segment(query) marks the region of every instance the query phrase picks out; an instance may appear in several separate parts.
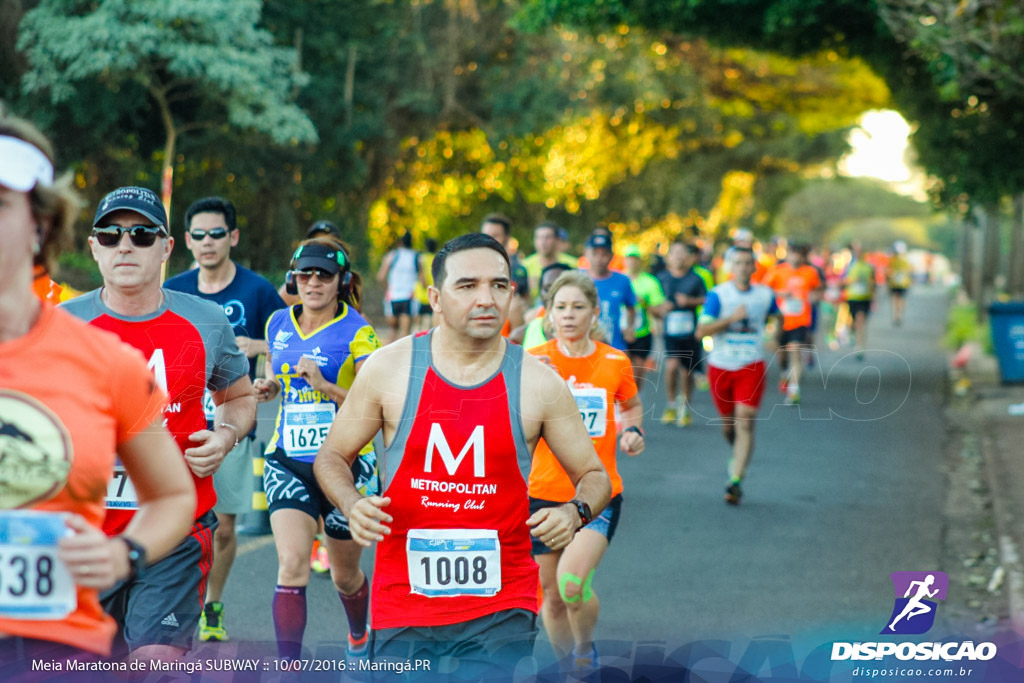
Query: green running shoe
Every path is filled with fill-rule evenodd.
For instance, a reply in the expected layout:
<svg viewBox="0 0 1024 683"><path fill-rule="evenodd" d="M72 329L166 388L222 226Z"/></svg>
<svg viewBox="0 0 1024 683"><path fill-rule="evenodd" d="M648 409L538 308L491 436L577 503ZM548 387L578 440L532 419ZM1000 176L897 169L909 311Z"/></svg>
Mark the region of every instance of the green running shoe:
<svg viewBox="0 0 1024 683"><path fill-rule="evenodd" d="M212 602L205 605L204 609L200 616L199 627L199 640L205 642L209 641L220 642L225 642L229 640L228 636L224 627L223 606L222 602Z"/></svg>

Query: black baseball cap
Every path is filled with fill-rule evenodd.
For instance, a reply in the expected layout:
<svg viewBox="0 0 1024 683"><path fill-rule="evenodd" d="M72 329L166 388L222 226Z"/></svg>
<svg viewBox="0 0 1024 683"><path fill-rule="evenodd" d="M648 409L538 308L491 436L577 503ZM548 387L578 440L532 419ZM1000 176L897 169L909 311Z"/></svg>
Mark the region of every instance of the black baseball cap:
<svg viewBox="0 0 1024 683"><path fill-rule="evenodd" d="M167 215L163 205L156 193L146 188L134 186L125 186L117 189L107 194L98 204L92 226L98 226L105 217L118 210L129 210L137 212L162 227L167 231L168 227Z"/></svg>
<svg viewBox="0 0 1024 683"><path fill-rule="evenodd" d="M332 274L348 268L348 259L344 251L337 247L316 243L301 245L292 256L293 270L304 270L312 268L319 268Z"/></svg>
<svg viewBox="0 0 1024 683"><path fill-rule="evenodd" d="M596 249L601 248L612 252L612 241L610 237L602 233L590 234L586 242L586 248Z"/></svg>
<svg viewBox="0 0 1024 683"><path fill-rule="evenodd" d="M332 222L325 220L319 220L311 225L307 231L307 238L315 237L313 236L324 233L340 237L340 230L337 225Z"/></svg>

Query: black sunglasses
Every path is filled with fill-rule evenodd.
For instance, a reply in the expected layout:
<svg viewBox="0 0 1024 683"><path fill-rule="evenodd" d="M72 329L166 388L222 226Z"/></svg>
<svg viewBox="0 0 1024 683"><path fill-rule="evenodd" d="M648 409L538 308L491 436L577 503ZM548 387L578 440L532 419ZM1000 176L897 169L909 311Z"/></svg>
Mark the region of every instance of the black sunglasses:
<svg viewBox="0 0 1024 683"><path fill-rule="evenodd" d="M158 237L166 237L166 233L161 226L137 225L126 227L115 226L97 226L93 228L92 234L100 245L106 247L115 247L119 245L125 232L129 235L132 245L136 247L149 247L154 245Z"/></svg>
<svg viewBox="0 0 1024 683"><path fill-rule="evenodd" d="M313 268L309 269L292 271L297 282L301 284L306 284L315 275L320 282L328 283L332 282L339 273L332 273L320 268Z"/></svg>
<svg viewBox="0 0 1024 683"><path fill-rule="evenodd" d="M215 240L219 240L225 238L229 233L228 229L221 227L218 227L207 230L195 229L189 231L189 234L192 239L196 241L202 241L208 235Z"/></svg>

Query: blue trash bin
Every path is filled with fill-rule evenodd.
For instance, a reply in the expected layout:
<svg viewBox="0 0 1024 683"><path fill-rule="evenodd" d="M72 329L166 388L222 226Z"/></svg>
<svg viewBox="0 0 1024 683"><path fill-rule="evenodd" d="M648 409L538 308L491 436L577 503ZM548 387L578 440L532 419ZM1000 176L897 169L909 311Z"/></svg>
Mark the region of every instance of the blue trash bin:
<svg viewBox="0 0 1024 683"><path fill-rule="evenodd" d="M988 308L992 338L996 356L999 364L1002 383L1024 383L1024 301L994 302Z"/></svg>

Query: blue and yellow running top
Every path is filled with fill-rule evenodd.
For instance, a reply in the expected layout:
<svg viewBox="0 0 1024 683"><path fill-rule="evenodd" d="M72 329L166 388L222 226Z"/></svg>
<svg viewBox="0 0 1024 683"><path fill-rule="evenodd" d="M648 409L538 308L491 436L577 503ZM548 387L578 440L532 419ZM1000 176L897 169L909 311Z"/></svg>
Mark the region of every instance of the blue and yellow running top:
<svg viewBox="0 0 1024 683"><path fill-rule="evenodd" d="M292 459L303 462L313 462L320 446L325 439L337 410L337 404L327 395L311 386L308 381L294 373L297 364L304 356L315 361L325 379L345 389L351 388L355 375L355 364L366 358L381 345L374 330L359 313L341 302L339 312L335 318L307 335L301 331L297 318L301 310L301 304L274 312L267 322L266 334L274 377L280 384L282 400L273 435L266 448L267 455L281 449ZM365 454L373 450L372 441L360 453Z"/></svg>

